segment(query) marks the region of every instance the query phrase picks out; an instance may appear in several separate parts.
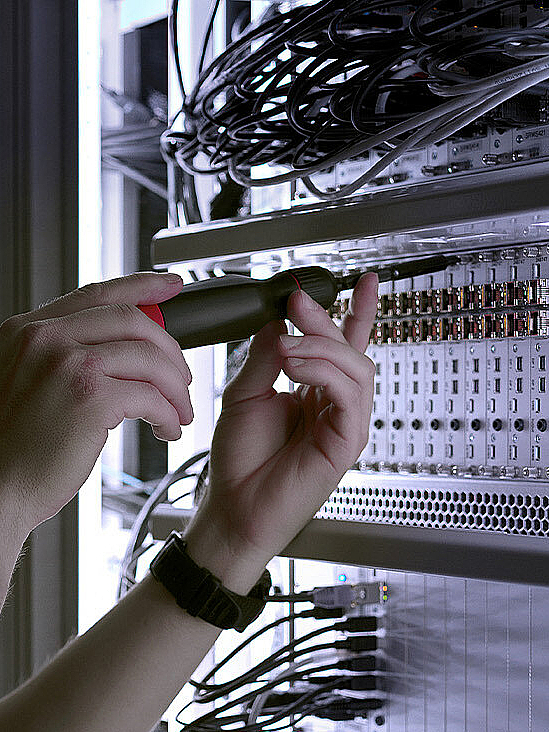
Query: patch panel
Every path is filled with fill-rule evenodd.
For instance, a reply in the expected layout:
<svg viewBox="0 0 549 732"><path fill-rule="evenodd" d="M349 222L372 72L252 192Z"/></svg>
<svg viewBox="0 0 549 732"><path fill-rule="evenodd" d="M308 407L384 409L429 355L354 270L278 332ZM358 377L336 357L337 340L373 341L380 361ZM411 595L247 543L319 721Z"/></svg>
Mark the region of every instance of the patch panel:
<svg viewBox="0 0 549 732"><path fill-rule="evenodd" d="M453 139L405 154L395 161L370 184L358 191L363 192L381 187L389 188L459 175L470 175L482 170L523 165L549 157L549 126L545 110L538 119L545 124L512 128L505 131L493 130L481 135ZM354 180L369 169L381 156L372 152L368 157L343 162L314 176L317 184L327 190L333 190ZM302 182L297 181L293 198L294 205L315 200L314 196L308 192ZM252 196L260 195L253 191Z"/></svg>
<svg viewBox="0 0 549 732"><path fill-rule="evenodd" d="M545 246L500 249L464 255L460 264L438 274L381 286L378 307L378 319L373 330L369 355L379 364L376 381L371 439L359 462L364 470L459 476L502 477L545 479L549 476L549 324L549 263Z"/></svg>

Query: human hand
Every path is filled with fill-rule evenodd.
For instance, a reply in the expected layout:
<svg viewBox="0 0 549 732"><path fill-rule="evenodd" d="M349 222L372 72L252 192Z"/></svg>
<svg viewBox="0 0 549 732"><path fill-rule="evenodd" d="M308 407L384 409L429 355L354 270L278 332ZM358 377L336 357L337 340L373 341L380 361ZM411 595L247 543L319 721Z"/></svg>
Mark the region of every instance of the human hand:
<svg viewBox="0 0 549 732"><path fill-rule="evenodd" d="M367 273L355 288L350 308L340 330L324 310L303 292L293 293L288 304L288 317L304 335L298 337L288 336L283 322L271 322L253 339L247 359L241 371L225 390L222 411L216 427L211 449L209 490L187 535L190 552L236 591L247 591L260 567L284 548L327 499L347 469L357 460L367 441L372 404L374 365L364 354L376 313L377 301L377 276ZM282 369L293 381L302 384L294 393L277 393L272 386ZM241 565L250 564L249 578Z"/></svg>
<svg viewBox="0 0 549 732"><path fill-rule="evenodd" d="M106 440L108 432L126 418L141 418L150 423L156 436L162 440L174 440L181 436L180 424L187 424L193 419L188 390L190 372L176 341L135 306L160 302L176 295L182 288L181 279L175 275L140 273L107 282L91 284L68 294L36 310L7 319L0 328L0 511L8 504L17 508L17 517L27 532L59 511L75 494L87 478Z"/></svg>

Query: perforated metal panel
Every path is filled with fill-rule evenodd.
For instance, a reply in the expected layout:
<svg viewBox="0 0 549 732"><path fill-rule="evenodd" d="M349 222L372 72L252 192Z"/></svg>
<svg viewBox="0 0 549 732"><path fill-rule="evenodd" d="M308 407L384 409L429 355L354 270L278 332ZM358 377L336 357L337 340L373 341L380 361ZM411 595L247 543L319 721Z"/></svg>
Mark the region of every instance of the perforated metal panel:
<svg viewBox="0 0 549 732"><path fill-rule="evenodd" d="M353 482L349 473L338 488L318 513L316 517L340 520L370 522L439 529L472 529L540 537L549 536L549 496L540 494L539 487L533 494L495 490L492 483L489 490L482 484L463 485L457 490L455 484L447 482L436 488L431 485L424 487L416 483L412 486L391 480L384 485L379 482L369 482L367 477L357 474Z"/></svg>

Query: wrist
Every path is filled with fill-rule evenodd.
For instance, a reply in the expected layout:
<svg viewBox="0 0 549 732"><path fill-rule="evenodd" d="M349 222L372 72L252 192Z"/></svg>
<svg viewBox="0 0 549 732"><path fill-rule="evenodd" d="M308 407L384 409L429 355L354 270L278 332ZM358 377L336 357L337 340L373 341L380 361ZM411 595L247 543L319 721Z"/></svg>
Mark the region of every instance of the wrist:
<svg viewBox="0 0 549 732"><path fill-rule="evenodd" d="M17 496L11 491L4 487L0 487L0 530L3 536L7 537L13 543L18 543L21 547L35 526L30 519L30 512L27 514L21 495Z"/></svg>
<svg viewBox="0 0 549 732"><path fill-rule="evenodd" d="M198 565L207 569L219 579L226 588L236 593L245 595L249 592L259 579L271 556L261 556L251 547L246 546L243 542L239 542L237 537L230 537L220 527L207 510L199 510L186 531L184 537L187 544L187 551L189 555Z"/></svg>

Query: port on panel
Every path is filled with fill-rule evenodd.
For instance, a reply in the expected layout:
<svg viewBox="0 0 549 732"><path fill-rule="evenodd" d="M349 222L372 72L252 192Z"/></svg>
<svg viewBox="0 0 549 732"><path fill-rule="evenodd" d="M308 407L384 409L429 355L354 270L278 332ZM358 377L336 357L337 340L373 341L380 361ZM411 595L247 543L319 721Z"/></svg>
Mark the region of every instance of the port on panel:
<svg viewBox="0 0 549 732"><path fill-rule="evenodd" d="M546 378L544 377L540 377L539 379L538 388L540 393L545 393L546 389Z"/></svg>
<svg viewBox="0 0 549 732"><path fill-rule="evenodd" d="M546 356L544 355L540 355L538 361L538 368L543 371L546 370Z"/></svg>
<svg viewBox="0 0 549 732"><path fill-rule="evenodd" d="M500 372L501 370L501 358L499 357L495 357L494 362L494 371L496 372Z"/></svg>
<svg viewBox="0 0 549 732"><path fill-rule="evenodd" d="M523 380L520 376L516 378L515 388L517 393L523 393Z"/></svg>

